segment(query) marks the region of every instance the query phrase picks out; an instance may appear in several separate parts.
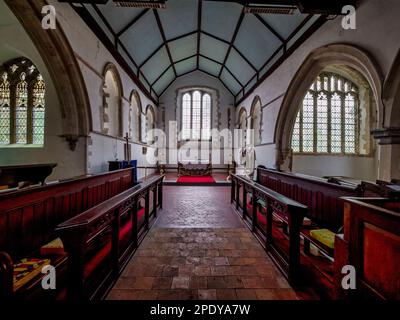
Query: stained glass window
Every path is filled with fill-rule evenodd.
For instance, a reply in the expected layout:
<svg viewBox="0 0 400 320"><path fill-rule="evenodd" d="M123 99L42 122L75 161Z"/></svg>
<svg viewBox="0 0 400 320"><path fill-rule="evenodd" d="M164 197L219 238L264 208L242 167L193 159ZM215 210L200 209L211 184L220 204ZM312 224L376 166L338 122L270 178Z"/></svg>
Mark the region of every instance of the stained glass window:
<svg viewBox="0 0 400 320"><path fill-rule="evenodd" d="M45 110L45 84L42 77L37 69L28 59L22 58L17 58L3 64L0 68L0 145L17 144L33 144L44 145Z"/></svg>
<svg viewBox="0 0 400 320"><path fill-rule="evenodd" d="M21 72L20 82L18 82L16 89L16 106L15 137L15 142L18 144L23 144L27 143L28 123L28 88L26 80L25 82L26 74Z"/></svg>
<svg viewBox="0 0 400 320"><path fill-rule="evenodd" d="M7 78L7 73L3 73L0 84L0 144L10 144L10 139L11 115L10 102L10 86L9 82Z"/></svg>
<svg viewBox="0 0 400 320"><path fill-rule="evenodd" d="M45 85L43 81L41 76L39 76L37 81L34 86L33 91L33 98L32 121L32 125L33 131L32 140L33 144L44 144L44 135L45 113Z"/></svg>
<svg viewBox="0 0 400 320"><path fill-rule="evenodd" d="M211 121L211 98L209 94L204 94L203 96L202 111L202 140L206 140L210 139Z"/></svg>
<svg viewBox="0 0 400 320"><path fill-rule="evenodd" d="M182 139L192 139L196 140L201 139L206 140L210 139L211 133L211 96L207 93L197 90L195 90L184 94L182 98L182 117L181 121Z"/></svg>
<svg viewBox="0 0 400 320"><path fill-rule="evenodd" d="M299 153L354 154L358 153L358 141L359 137L358 118L358 89L356 85L347 79L335 74L323 73L313 83L303 99L303 103L297 115L292 133L292 148L294 152Z"/></svg>
<svg viewBox="0 0 400 320"><path fill-rule="evenodd" d="M186 93L183 97L182 116L182 138L184 139L188 139L190 138L191 118L191 98L190 94Z"/></svg>
<svg viewBox="0 0 400 320"><path fill-rule="evenodd" d="M200 139L201 121L201 94L198 90L193 93L192 100L192 138L195 139Z"/></svg>

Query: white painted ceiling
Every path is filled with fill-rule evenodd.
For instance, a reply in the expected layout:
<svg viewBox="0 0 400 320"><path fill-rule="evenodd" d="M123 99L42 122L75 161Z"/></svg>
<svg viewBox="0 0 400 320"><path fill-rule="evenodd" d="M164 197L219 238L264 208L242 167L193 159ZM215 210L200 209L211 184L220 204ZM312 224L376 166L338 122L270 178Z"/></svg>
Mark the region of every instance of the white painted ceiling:
<svg viewBox="0 0 400 320"><path fill-rule="evenodd" d="M110 1L105 5L84 5L84 7L102 29L112 43L116 43L117 49L144 86L156 100L177 77L199 70L218 78L237 100L241 98L296 42L318 19L319 15L301 14L298 10L292 15L243 13L243 6L237 3L194 0L168 0L166 9L155 10L117 7Z"/></svg>

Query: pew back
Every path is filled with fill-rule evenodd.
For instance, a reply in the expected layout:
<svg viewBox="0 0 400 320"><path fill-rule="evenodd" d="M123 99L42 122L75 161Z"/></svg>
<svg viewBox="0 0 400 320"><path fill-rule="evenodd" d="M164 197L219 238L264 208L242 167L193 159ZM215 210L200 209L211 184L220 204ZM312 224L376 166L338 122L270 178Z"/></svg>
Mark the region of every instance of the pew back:
<svg viewBox="0 0 400 320"><path fill-rule="evenodd" d="M141 183L66 221L57 226L56 231L64 243L68 256L68 279L67 298L71 300L101 299L118 276L136 248L147 232L157 216L157 209L162 209L162 184L164 176L154 176Z"/></svg>
<svg viewBox="0 0 400 320"><path fill-rule="evenodd" d="M357 290L353 290L355 294L370 298L377 298L395 300L400 300L400 275L399 271L400 263L400 200L396 200L371 198L347 198L345 201L345 214L344 241L349 242L347 262L356 268L357 272Z"/></svg>
<svg viewBox="0 0 400 320"><path fill-rule="evenodd" d="M257 182L262 185L277 192L303 204L308 207L308 212L307 217L313 220L319 225L330 229L336 232L343 224L343 196L353 197L362 196L362 189L357 185L346 183L337 184L329 182L325 179L284 172L280 172L275 170L257 167Z"/></svg>
<svg viewBox="0 0 400 320"><path fill-rule="evenodd" d="M132 169L125 169L73 180L20 190L0 193L0 251L6 251L15 261L38 250L41 246L55 238L54 228L60 223L120 193L133 185Z"/></svg>

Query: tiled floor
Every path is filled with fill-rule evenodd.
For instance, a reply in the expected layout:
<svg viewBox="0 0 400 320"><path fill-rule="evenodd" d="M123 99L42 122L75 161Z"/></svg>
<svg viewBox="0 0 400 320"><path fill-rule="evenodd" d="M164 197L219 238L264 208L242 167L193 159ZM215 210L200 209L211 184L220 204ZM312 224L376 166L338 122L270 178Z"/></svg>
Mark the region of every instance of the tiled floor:
<svg viewBox="0 0 400 320"><path fill-rule="evenodd" d="M160 217L156 224L146 237L110 293L107 299L144 299L148 300L189 299L221 299L225 300L246 299L297 299L313 297L307 292L292 289L254 237L242 224L239 218L232 212L229 201L229 188L221 187L177 187L171 186L164 189L165 195L164 210L160 213Z"/></svg>

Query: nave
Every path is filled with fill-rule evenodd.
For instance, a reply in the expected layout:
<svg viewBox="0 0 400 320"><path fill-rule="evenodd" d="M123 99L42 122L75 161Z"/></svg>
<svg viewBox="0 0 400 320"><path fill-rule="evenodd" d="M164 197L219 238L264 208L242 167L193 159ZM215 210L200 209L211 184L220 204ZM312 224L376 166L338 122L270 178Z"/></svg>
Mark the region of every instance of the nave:
<svg viewBox="0 0 400 320"><path fill-rule="evenodd" d="M231 207L229 187L203 187L165 186L164 191L165 206L154 226L137 250L113 288L108 295L108 300L198 300L280 300L319 299L318 295L310 288L292 288L262 248L260 244L243 223Z"/></svg>

